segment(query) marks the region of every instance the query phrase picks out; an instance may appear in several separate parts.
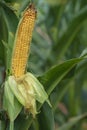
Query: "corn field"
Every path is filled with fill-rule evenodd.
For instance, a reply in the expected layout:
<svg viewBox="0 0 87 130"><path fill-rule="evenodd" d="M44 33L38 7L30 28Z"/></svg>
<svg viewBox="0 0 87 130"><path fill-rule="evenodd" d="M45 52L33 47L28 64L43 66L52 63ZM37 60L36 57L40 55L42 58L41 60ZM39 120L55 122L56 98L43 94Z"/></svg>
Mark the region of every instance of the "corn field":
<svg viewBox="0 0 87 130"><path fill-rule="evenodd" d="M0 0L0 130L87 130L87 0Z"/></svg>

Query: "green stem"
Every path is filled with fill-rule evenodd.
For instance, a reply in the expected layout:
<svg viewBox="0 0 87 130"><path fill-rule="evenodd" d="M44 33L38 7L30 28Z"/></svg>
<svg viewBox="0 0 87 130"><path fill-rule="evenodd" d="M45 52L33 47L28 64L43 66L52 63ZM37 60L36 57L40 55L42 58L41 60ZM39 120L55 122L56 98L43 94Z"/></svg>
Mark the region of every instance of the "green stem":
<svg viewBox="0 0 87 130"><path fill-rule="evenodd" d="M14 121L10 121L10 130L14 130Z"/></svg>

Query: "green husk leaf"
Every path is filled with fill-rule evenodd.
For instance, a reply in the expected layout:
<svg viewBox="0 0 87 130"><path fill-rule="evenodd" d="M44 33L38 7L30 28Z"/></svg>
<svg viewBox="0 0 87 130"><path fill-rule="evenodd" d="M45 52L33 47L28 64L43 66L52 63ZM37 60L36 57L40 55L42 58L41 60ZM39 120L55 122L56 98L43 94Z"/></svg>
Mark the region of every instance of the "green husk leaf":
<svg viewBox="0 0 87 130"><path fill-rule="evenodd" d="M42 104L46 101L47 101L50 106L51 106L51 105L48 99L48 96L43 86L39 81L40 80L37 80L35 76L33 74L29 73L25 74L27 75L25 79L29 85L30 87L30 84L33 88L35 92L35 99Z"/></svg>
<svg viewBox="0 0 87 130"><path fill-rule="evenodd" d="M10 121L14 121L20 112L22 108L22 106L18 101L11 90L9 85L8 82L8 81L5 82L4 95L4 99L3 106L4 108L7 112L10 119Z"/></svg>
<svg viewBox="0 0 87 130"><path fill-rule="evenodd" d="M9 76L8 81L9 85L11 90L18 100L24 107L25 105L25 100L20 92L17 87L17 83L14 78L13 76Z"/></svg>
<svg viewBox="0 0 87 130"><path fill-rule="evenodd" d="M26 73L26 74L19 78L20 79L15 79L15 77L13 76L9 76L6 82L5 83L5 92L4 101L5 107L4 107L8 112L9 117L10 115L10 120L13 121L17 116L19 112L20 112L19 107L18 105L20 104L22 109L22 106L24 106L26 110L27 109L31 114L32 112L32 114L34 118L37 113L36 108L36 100L42 104L46 101L47 101L50 106L51 106L51 105L48 99L48 96L43 87L41 83L30 73ZM16 113L14 112L16 108L15 109L15 105L17 108ZM15 104L16 102L16 106Z"/></svg>

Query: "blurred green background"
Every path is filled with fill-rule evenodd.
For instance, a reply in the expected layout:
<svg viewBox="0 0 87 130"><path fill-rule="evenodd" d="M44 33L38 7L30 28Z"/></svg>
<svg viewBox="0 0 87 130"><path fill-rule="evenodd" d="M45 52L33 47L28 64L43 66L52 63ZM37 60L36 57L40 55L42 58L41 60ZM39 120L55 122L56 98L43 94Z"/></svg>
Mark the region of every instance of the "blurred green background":
<svg viewBox="0 0 87 130"><path fill-rule="evenodd" d="M39 76L41 75L54 65L58 64L70 59L74 58L79 57L83 50L87 48L87 0L34 0L32 1L36 4L37 12L37 16L35 28L33 33L33 37L31 47L31 53L28 62L27 67L28 71L32 72L34 75ZM51 103L53 103L53 110L55 122L55 130L87 130L87 120L86 118L75 125L71 128L67 128L67 129L61 127L61 129L58 129L58 127L69 121L72 117L80 115L87 112L87 60L85 60L79 63L77 67L73 68L70 72L66 77L66 78L62 80L54 90L50 96ZM3 44L2 40L8 41L8 36L10 31L12 30L14 35L15 31L13 28L9 28L7 27L13 26L12 22L15 23L15 29L22 13L22 12L26 6L30 1L31 0L0 0L1 3L0 8L0 85L4 81L6 64L5 58L6 60L6 44ZM14 16L10 14L10 11L6 11L6 9L4 5L4 1L5 1L6 6L14 11L16 15L14 18ZM6 17L9 17L9 21L8 26L6 26ZM2 11L2 7L4 8L4 12ZM31 130L33 129L32 127Z"/></svg>

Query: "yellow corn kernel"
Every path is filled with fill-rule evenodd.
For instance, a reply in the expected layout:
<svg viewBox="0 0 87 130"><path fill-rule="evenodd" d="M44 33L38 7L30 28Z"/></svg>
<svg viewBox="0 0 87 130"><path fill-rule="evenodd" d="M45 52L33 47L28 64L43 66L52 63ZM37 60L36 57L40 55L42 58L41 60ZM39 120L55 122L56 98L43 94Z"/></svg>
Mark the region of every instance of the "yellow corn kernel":
<svg viewBox="0 0 87 130"><path fill-rule="evenodd" d="M32 37L32 32L34 28L35 20L36 16L36 12L35 8L33 4L30 4L30 5L26 10L23 15L23 17L19 24L18 29L16 35L15 46L13 51L12 60L12 65L11 70L12 68L12 74L17 78L21 76L25 73L25 70L28 58L30 48L30 44Z"/></svg>

